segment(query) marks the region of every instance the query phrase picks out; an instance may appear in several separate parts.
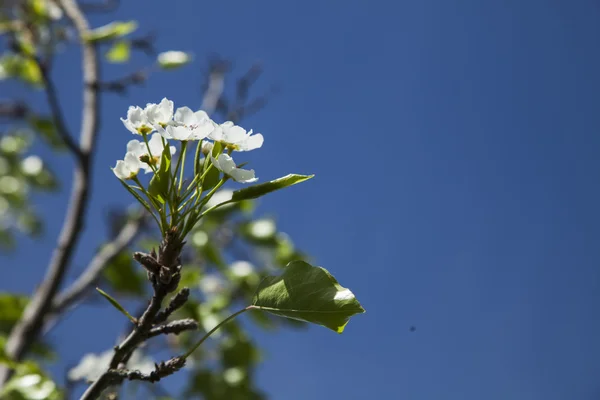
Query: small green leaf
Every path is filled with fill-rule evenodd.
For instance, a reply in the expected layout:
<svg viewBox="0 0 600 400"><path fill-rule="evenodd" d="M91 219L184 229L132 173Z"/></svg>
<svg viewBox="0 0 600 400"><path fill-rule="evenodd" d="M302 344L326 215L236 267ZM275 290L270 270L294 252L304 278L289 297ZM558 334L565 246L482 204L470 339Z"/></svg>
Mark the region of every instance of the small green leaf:
<svg viewBox="0 0 600 400"><path fill-rule="evenodd" d="M220 172L217 168L213 167L206 172L206 174L203 179L202 190L204 192L210 190L216 186L220 181L221 179Z"/></svg>
<svg viewBox="0 0 600 400"><path fill-rule="evenodd" d="M274 191L303 182L315 176L313 175L304 175L291 174L271 181L234 191L232 198L233 201L237 201L257 198Z"/></svg>
<svg viewBox="0 0 600 400"><path fill-rule="evenodd" d="M39 133L42 138L55 150L62 150L67 149L63 141L60 137L57 132L54 124L51 118L37 116L33 116L29 118L29 122L32 128Z"/></svg>
<svg viewBox="0 0 600 400"><path fill-rule="evenodd" d="M98 288L95 289L105 298L118 310L126 316L132 323L137 324L137 320L129 313L125 310L123 306L119 303L112 297L108 294L102 290Z"/></svg>
<svg viewBox="0 0 600 400"><path fill-rule="evenodd" d="M83 38L89 42L96 42L109 40L118 38L126 35L136 30L137 28L137 21L115 21L108 24L89 31Z"/></svg>
<svg viewBox="0 0 600 400"><path fill-rule="evenodd" d="M8 333L20 318L29 300L27 296L13 294L5 292L0 292L0 333Z"/></svg>
<svg viewBox="0 0 600 400"><path fill-rule="evenodd" d="M253 299L252 307L266 311L279 316L306 321L324 326L341 334L352 315L366 312L350 290L342 287L328 271L320 267L315 267L303 261L295 261L288 264L281 277L269 276L261 282Z"/></svg>
<svg viewBox="0 0 600 400"><path fill-rule="evenodd" d="M108 61L114 63L123 63L129 60L130 56L131 45L129 41L122 40L114 43L112 47L108 51L105 56Z"/></svg>
<svg viewBox="0 0 600 400"><path fill-rule="evenodd" d="M163 204L166 202L171 178L171 155L169 146L165 146L161 157L160 168L150 181L148 189L148 193Z"/></svg>

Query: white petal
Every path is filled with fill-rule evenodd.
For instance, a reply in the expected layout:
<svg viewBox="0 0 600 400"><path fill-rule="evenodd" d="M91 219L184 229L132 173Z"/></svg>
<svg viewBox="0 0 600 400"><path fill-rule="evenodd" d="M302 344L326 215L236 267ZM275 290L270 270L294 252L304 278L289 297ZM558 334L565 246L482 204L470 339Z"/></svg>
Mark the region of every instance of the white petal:
<svg viewBox="0 0 600 400"><path fill-rule="evenodd" d="M236 169L236 165L232 158L227 154L220 154L217 160L211 155L211 158L213 162L217 168L218 169L226 174L230 174L232 171Z"/></svg>
<svg viewBox="0 0 600 400"><path fill-rule="evenodd" d="M166 129L167 135L170 139L171 138L178 140L188 140L192 132L190 129L185 126L179 125L181 126L173 126L169 125Z"/></svg>
<svg viewBox="0 0 600 400"><path fill-rule="evenodd" d="M176 153L176 148L175 146L171 146L169 147L170 151L170 154L173 155Z"/></svg>
<svg viewBox="0 0 600 400"><path fill-rule="evenodd" d="M193 125L193 129L191 131L190 139L197 140L201 140L209 136L209 135L214 129L213 125L208 122L209 121L203 121L205 122L194 126Z"/></svg>
<svg viewBox="0 0 600 400"><path fill-rule="evenodd" d="M136 129L131 123L130 121L122 118L120 118L126 128L127 129L131 132L135 134L139 134Z"/></svg>
<svg viewBox="0 0 600 400"><path fill-rule="evenodd" d="M170 121L173 117L173 113L174 103L166 98L163 98L159 104L148 104L146 108L146 112L149 123L153 125L164 124Z"/></svg>
<svg viewBox="0 0 600 400"><path fill-rule="evenodd" d="M126 167L130 172L131 173L137 173L142 166L143 163L140 160L135 154L131 153L127 153L124 158L124 162L126 166Z"/></svg>
<svg viewBox="0 0 600 400"><path fill-rule="evenodd" d="M131 152L135 154L137 157L142 156L142 155L147 153L146 144L137 140L132 140L127 143L127 152Z"/></svg>
<svg viewBox="0 0 600 400"><path fill-rule="evenodd" d="M232 126L224 129L224 141L228 143L236 144L241 142L246 139L246 131L242 127L238 126Z"/></svg>
<svg viewBox="0 0 600 400"><path fill-rule="evenodd" d="M199 110L194 113L196 117L199 121L204 120L210 121L210 118L206 112L202 110Z"/></svg>
<svg viewBox="0 0 600 400"><path fill-rule="evenodd" d="M259 179L255 177L255 173L254 170L249 170L239 169L237 168L228 173L235 181L242 183L249 183L254 182L258 180Z"/></svg>
<svg viewBox="0 0 600 400"><path fill-rule="evenodd" d="M209 135L209 138L215 141L222 141L223 139L223 128L222 130L221 126L216 126L213 130Z"/></svg>
<svg viewBox="0 0 600 400"><path fill-rule="evenodd" d="M176 110L174 117L174 121L180 123L187 125L192 124L197 122L196 118L192 110L188 107L181 107Z"/></svg>
<svg viewBox="0 0 600 400"><path fill-rule="evenodd" d="M158 133L154 133L148 143L149 147L153 157L160 157L164 148L161 135Z"/></svg>
<svg viewBox="0 0 600 400"><path fill-rule="evenodd" d="M125 162L122 160L118 160L113 170L114 173L119 179L124 180L128 179L130 174L128 168L127 169Z"/></svg>
<svg viewBox="0 0 600 400"><path fill-rule="evenodd" d="M147 119L143 109L142 109L138 106L132 107L134 106L130 106L128 110L127 117L127 118L131 123L133 126L138 127L146 123L147 123Z"/></svg>
<svg viewBox="0 0 600 400"><path fill-rule="evenodd" d="M242 143L240 143L240 147L239 151L248 151L262 147L262 145L264 141L262 134L255 134L257 135L252 135L247 138L247 140Z"/></svg>

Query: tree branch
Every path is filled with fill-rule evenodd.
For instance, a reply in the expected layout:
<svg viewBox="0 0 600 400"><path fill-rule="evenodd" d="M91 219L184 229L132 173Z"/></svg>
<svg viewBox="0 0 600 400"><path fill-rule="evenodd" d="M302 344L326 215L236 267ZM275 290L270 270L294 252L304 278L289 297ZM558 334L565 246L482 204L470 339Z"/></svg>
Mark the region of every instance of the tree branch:
<svg viewBox="0 0 600 400"><path fill-rule="evenodd" d="M155 327L155 319L160 310L164 298L176 289L180 279L180 272L181 264L180 255L184 243L177 235L177 231L173 229L167 232L160 245L158 255L154 251L146 257L137 252L135 259L147 269L149 279L153 284L154 293L147 308L140 317L136 326L123 342L116 347L108 369L101 377L88 387L80 400L96 400L108 386L120 384L125 378L133 379L128 376L118 375L119 368L123 368L126 364L134 350L142 343L151 337L164 332L153 332L154 328L160 330L161 327ZM173 373L185 364L185 358L173 358L166 363L176 360L181 363L180 367L170 372L164 376ZM158 365L156 372L157 380L163 377L160 373ZM161 271L157 274L150 271L156 271L156 263ZM153 379L144 379L137 375L135 379L149 380Z"/></svg>
<svg viewBox="0 0 600 400"><path fill-rule="evenodd" d="M67 211L59 237L57 246L53 253L43 281L24 311L21 319L14 327L6 343L5 350L7 355L14 360L21 360L39 335L43 324L44 319L63 280L83 227L88 203L90 170L92 157L92 150L95 143L98 129L98 94L95 85L98 80L98 62L95 46L82 39L89 28L87 21L74 0L61 0L60 3L66 15L74 25L82 44L83 76L84 83L83 94L83 111L78 160L75 166L74 179ZM9 375L8 369L4 368L0 372L0 387L5 382Z"/></svg>
<svg viewBox="0 0 600 400"><path fill-rule="evenodd" d="M156 336L163 334L173 334L177 335L185 331L190 330L194 330L198 329L198 323L192 319L188 318L186 319L176 320L169 323L152 328L148 333L148 338Z"/></svg>
<svg viewBox="0 0 600 400"><path fill-rule="evenodd" d="M85 296L97 281L104 268L121 252L129 246L137 234L143 218L141 214L129 220L122 228L119 234L110 242L103 247L89 263L82 274L66 289L61 293L56 296L51 309L52 314L59 314Z"/></svg>

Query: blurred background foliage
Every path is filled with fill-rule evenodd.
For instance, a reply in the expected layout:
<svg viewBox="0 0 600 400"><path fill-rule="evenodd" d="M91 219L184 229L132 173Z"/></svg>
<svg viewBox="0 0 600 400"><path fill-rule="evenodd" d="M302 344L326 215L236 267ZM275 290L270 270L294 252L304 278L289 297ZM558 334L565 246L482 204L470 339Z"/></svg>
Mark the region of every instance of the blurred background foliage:
<svg viewBox="0 0 600 400"><path fill-rule="evenodd" d="M256 214L254 201L244 201L211 213L190 233L183 257L183 275L180 286L191 288L190 300L171 318L193 318L199 322L199 332L156 337L129 362L128 368L152 368L159 355L184 353L198 337L241 306L249 303L256 287L265 274L281 268L293 259L306 259L306 255L294 246L293 240L277 227L276 218ZM18 246L21 237L43 235L45 209L32 206L35 196L61 195L71 182L60 182L52 171L53 157L44 158L33 150L44 145L55 157L67 148L56 127L62 117L33 110L21 98L0 98L0 245L3 251L32 251ZM69 46L77 46L76 39L60 8L50 0L12 0L0 2L0 85L8 80L20 82L23 90L44 98L46 77L55 59ZM253 379L254 368L261 359L261 353L242 321L237 320L229 323L194 355L185 372L189 379L180 393L166 393L159 385L128 383L121 391L121 398L153 397L164 399L200 398L210 400L265 399ZM51 342L40 340L24 362L15 362L7 357L3 350L8 334L19 319L28 301L27 294L0 292L0 362L14 369L14 376L0 391L0 398L22 400L69 398L72 393L92 379L107 365L112 349L103 354L83 354L81 362L61 376L49 376L45 370L60 359L61 349ZM125 65L139 52L156 59L151 67L125 74L122 80L101 83L100 91L125 95L136 85L146 82L156 71L171 70L192 61L191 55L179 52L155 52L152 35L136 36L143 29L134 21L116 21L92 31L85 40L96 42L105 62ZM149 251L157 246L159 237L142 228L135 241L106 265L98 284L118 299L143 309L152 294L144 270L132 260L131 251ZM250 86L261 74L260 66L251 66L246 74L238 78L229 76L229 62L214 56L209 60L206 81L196 83L209 91L211 79L226 79L236 87L234 99L219 95L213 105L215 114L236 121L261 109L267 102L267 97L249 98ZM275 329L283 325L301 329L303 322L273 317L266 313L248 313L252 323L263 329ZM107 211L108 230L115 235L132 214L122 210ZM87 12L118 12L117 1L104 5L87 5ZM226 188L214 197L227 196Z"/></svg>

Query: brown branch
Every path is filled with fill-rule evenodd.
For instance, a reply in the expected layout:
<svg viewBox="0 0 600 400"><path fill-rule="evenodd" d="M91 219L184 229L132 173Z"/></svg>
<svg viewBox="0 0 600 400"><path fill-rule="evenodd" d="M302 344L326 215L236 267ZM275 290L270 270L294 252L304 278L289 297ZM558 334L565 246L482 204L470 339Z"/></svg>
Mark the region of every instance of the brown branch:
<svg viewBox="0 0 600 400"><path fill-rule="evenodd" d="M57 91L52 79L50 78L47 66L42 63L39 58L33 57L40 71L45 88L48 103L50 107L56 131L66 146L76 157L80 163L84 163L83 154L75 140L72 137L67 128L57 95Z"/></svg>
<svg viewBox="0 0 600 400"><path fill-rule="evenodd" d="M154 320L154 324L159 324L165 322L170 315L175 311L183 306L187 302L190 292L189 288L184 287L173 297L167 307L162 311L157 314Z"/></svg>
<svg viewBox="0 0 600 400"><path fill-rule="evenodd" d="M99 251L89 263L80 276L66 289L61 293L57 295L52 305L51 312L53 315L59 314L85 296L98 280L105 267L120 253L129 246L136 236L143 220L143 215L141 214L129 220L122 228L119 234Z"/></svg>
<svg viewBox="0 0 600 400"><path fill-rule="evenodd" d="M125 379L132 380L139 380L151 382L153 383L180 370L185 364L186 360L182 357L175 357L167 361L155 365L155 370L148 374L144 374L139 371L133 371L125 369L110 369L99 378L84 394L80 400L96 399L100 397L102 393L107 387L121 384Z"/></svg>
<svg viewBox="0 0 600 400"><path fill-rule="evenodd" d="M101 91L112 92L122 95L126 94L128 88L132 86L141 85L146 82L151 71L151 68L144 68L118 79L112 81L102 82L98 82L94 85L96 89Z"/></svg>
<svg viewBox="0 0 600 400"><path fill-rule="evenodd" d="M175 320L169 323L152 328L148 333L148 338L164 334L173 334L177 335L185 331L198 329L198 325L197 321L188 318L188 319Z"/></svg>
<svg viewBox="0 0 600 400"><path fill-rule="evenodd" d="M64 278L72 256L84 225L90 186L89 180L93 150L98 130L98 93L94 86L98 79L98 63L96 50L93 44L81 39L82 43L83 77L84 82L83 95L83 111L77 162L75 168L73 184L70 198L62 228L58 239L58 243L53 253L43 281L27 306L20 321L14 326L6 343L5 350L7 355L14 360L20 361L40 334L44 319ZM60 3L66 15L74 25L79 37L83 37L89 28L87 21L74 0L61 0ZM9 375L8 369L3 368L0 372L0 386L5 382Z"/></svg>
<svg viewBox="0 0 600 400"><path fill-rule="evenodd" d="M181 265L180 255L184 243L179 238L176 230L170 230L163 239L159 248L158 256L154 251L149 255L143 255L137 252L135 259L142 264L148 272L148 277L152 284L154 293L147 308L139 318L136 326L128 336L116 347L108 369L101 377L88 387L80 400L94 400L100 397L104 390L111 386L119 384L128 376L118 375L119 368L124 367L135 349L142 343L157 333L152 330L161 327L156 327L154 321L160 310L163 301L168 294L176 289L179 282ZM155 377L162 378L158 365ZM183 364L185 359L176 358L169 361L178 360ZM135 379L150 380L136 375ZM158 274L150 271L160 270ZM178 368L169 373L175 372ZM160 268L156 267L157 263Z"/></svg>

